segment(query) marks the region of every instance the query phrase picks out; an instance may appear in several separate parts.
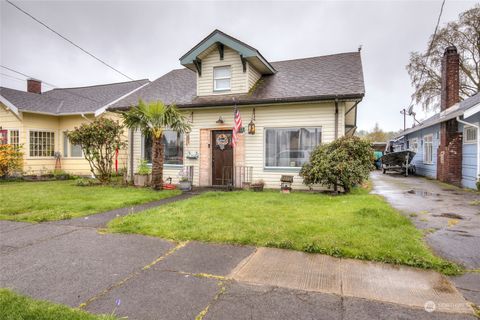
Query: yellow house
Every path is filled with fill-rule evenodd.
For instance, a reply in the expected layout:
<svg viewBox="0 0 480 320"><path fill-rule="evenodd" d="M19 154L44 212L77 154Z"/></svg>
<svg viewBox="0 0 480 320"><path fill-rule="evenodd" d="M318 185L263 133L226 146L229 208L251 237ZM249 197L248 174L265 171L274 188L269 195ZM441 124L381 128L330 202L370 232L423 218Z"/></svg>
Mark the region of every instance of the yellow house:
<svg viewBox="0 0 480 320"><path fill-rule="evenodd" d="M90 175L90 168L79 147L71 144L68 140L65 133L85 122L98 117L116 117L117 115L106 111L108 107L148 84L149 80L142 80L85 87L53 89L42 93L40 80L27 79L27 92L0 87L0 143L8 143L19 146L24 153L24 165L23 169L26 174L36 174L50 172L60 165L61 169L72 174L81 175ZM119 167L125 167L127 162L126 154L119 156ZM60 156L60 161L58 162L55 154Z"/></svg>
<svg viewBox="0 0 480 320"><path fill-rule="evenodd" d="M126 97L111 105L110 110L126 110L141 99L147 102L160 100L167 104L175 104L185 113L193 128L188 134L182 135L167 130L164 140L165 150L164 176L178 182L179 171L186 169L191 175L193 184L199 186L231 185L240 187L245 183L263 180L266 187L279 188L281 175L294 175L294 188L305 188L299 175L300 168L316 145L331 141L340 136L355 134L357 108L365 93L360 51L308 58L274 62L267 61L258 50L216 29L179 59L184 68L171 71ZM151 162L151 141L139 132L130 132L128 174L133 174L141 158ZM232 145L235 109L239 112L243 124L236 144Z"/></svg>

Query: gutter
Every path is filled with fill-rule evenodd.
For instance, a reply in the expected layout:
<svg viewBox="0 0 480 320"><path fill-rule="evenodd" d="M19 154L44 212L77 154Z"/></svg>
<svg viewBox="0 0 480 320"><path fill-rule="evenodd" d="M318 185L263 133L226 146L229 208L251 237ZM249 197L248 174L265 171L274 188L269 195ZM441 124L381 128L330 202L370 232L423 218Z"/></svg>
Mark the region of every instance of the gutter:
<svg viewBox="0 0 480 320"><path fill-rule="evenodd" d="M477 136L477 167L476 178L477 180L480 179L480 135L480 126L475 124L470 123L463 120L462 121L458 115L456 118L456 119L459 123L470 126L476 128Z"/></svg>
<svg viewBox="0 0 480 320"><path fill-rule="evenodd" d="M336 140L338 137L338 124L339 120L338 107L338 99L335 99L335 126L334 139Z"/></svg>
<svg viewBox="0 0 480 320"><path fill-rule="evenodd" d="M202 102L186 104L179 104L174 103L178 108L187 109L194 108L217 107L227 107L233 105L238 105L236 106L245 105L249 106L256 105L268 105L278 103L285 103L308 102L324 101L347 100L353 100L355 101L364 97L364 93L360 93L358 94L330 95L326 95L303 97L272 98L266 99L260 99L256 100L252 99L240 100L235 99L235 103L231 99L219 101ZM109 111L121 111L130 109L131 105L127 106L113 107L108 108Z"/></svg>

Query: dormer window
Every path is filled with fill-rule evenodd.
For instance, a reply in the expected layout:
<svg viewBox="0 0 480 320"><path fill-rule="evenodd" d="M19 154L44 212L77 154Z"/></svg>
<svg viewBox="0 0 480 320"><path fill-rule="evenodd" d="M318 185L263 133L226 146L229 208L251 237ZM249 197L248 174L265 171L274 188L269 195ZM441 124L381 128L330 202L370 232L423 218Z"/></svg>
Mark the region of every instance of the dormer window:
<svg viewBox="0 0 480 320"><path fill-rule="evenodd" d="M231 70L230 66L222 66L220 67L214 67L213 71L214 83L214 91L226 91L231 89L230 83L231 77Z"/></svg>

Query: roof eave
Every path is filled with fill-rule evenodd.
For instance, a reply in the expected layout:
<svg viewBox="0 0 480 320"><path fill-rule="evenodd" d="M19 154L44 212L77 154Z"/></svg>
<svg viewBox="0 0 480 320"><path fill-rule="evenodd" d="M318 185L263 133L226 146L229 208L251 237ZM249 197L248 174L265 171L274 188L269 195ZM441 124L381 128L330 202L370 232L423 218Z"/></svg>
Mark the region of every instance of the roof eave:
<svg viewBox="0 0 480 320"><path fill-rule="evenodd" d="M11 110L15 115L16 117L20 119L21 118L19 110L16 106L7 99L4 96L0 95L0 102L6 106L7 108L7 110Z"/></svg>

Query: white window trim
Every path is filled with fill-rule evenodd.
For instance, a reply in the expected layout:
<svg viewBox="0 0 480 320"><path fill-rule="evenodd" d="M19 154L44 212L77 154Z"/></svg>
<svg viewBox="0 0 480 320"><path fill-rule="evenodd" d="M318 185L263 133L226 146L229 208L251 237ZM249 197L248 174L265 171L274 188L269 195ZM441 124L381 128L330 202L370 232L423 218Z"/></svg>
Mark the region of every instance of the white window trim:
<svg viewBox="0 0 480 320"><path fill-rule="evenodd" d="M433 134L429 134L424 136L423 137L423 146L422 144L423 152L423 164L426 164L431 165L434 163L433 160ZM429 143L432 145L431 160L430 162L426 161L426 138L429 138L427 137L431 137L431 141Z"/></svg>
<svg viewBox="0 0 480 320"><path fill-rule="evenodd" d="M476 127L472 126L464 125L463 130L463 144L476 144L479 137L478 138L478 133L479 133ZM477 136L475 140L467 140L466 137L467 139L466 129L472 129L475 131ZM478 123L476 123L476 125L478 125ZM475 123L473 123L471 124L475 124Z"/></svg>
<svg viewBox="0 0 480 320"><path fill-rule="evenodd" d="M186 150L185 145L186 141L185 134L183 136L183 141L184 149L183 151L184 153L182 161L183 161L183 164L165 164L164 162L164 168L170 168L175 169L180 168L180 169L184 167L185 166L186 154ZM145 137L144 135L140 133L141 135L141 159L142 161L145 160ZM152 162L147 162L147 166L151 167L152 166Z"/></svg>
<svg viewBox="0 0 480 320"><path fill-rule="evenodd" d="M323 126L313 125L301 125L303 126L279 127L264 127L263 130L263 143L262 162L264 171L289 171L291 172L298 171L303 167L295 167L273 166L267 166L265 165L266 161L266 130L269 129L296 129L307 128L305 129L311 128L320 129L321 139L319 146L323 143Z"/></svg>
<svg viewBox="0 0 480 320"><path fill-rule="evenodd" d="M19 141L18 143L20 147L21 145L21 132L20 128L3 127L2 130L6 130L7 132L7 144L11 144L11 139L10 132L13 131L18 131L18 137Z"/></svg>
<svg viewBox="0 0 480 320"><path fill-rule="evenodd" d="M213 67L213 74L212 72L213 78L213 91L216 92L226 92L231 90L231 88L232 82L231 84L232 78L232 67L229 65L226 65L222 66L217 66ZM215 69L219 69L222 68L228 68L230 72L230 76L228 77L221 77L215 78ZM229 88L227 89L217 89L216 86L216 80L226 80L224 79L229 79Z"/></svg>
<svg viewBox="0 0 480 320"><path fill-rule="evenodd" d="M52 156L30 156L30 132L50 132L54 134L54 152L56 151L58 135L58 133L56 130L48 129L36 129L32 128L27 130L26 145L25 150L26 150L25 154L27 159L33 159L31 160L40 159L53 159L56 157Z"/></svg>
<svg viewBox="0 0 480 320"><path fill-rule="evenodd" d="M71 149L72 145L68 138L67 137L68 142L67 145L68 153L67 157L62 151L62 158L65 159L83 159L84 157L83 148L81 151L81 156L71 156ZM65 134L69 131L67 130L63 131L62 132L62 149L60 150L64 151L65 149Z"/></svg>

